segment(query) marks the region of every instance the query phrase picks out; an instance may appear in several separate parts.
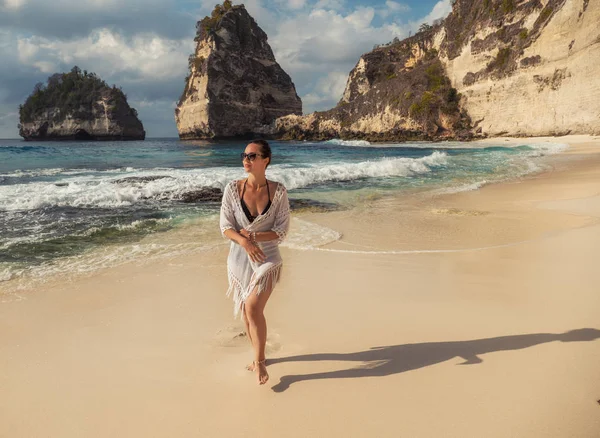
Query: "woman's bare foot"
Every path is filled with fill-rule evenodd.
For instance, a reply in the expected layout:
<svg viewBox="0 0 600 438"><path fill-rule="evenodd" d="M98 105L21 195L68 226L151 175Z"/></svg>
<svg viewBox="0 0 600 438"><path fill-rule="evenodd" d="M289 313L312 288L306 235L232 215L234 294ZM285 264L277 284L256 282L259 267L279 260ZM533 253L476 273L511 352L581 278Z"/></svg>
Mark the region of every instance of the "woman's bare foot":
<svg viewBox="0 0 600 438"><path fill-rule="evenodd" d="M266 365L266 360L263 360L261 361L256 362L257 367L256 365L255 369L257 369L258 379L259 385L263 385L264 384L269 380L269 376L267 372Z"/></svg>

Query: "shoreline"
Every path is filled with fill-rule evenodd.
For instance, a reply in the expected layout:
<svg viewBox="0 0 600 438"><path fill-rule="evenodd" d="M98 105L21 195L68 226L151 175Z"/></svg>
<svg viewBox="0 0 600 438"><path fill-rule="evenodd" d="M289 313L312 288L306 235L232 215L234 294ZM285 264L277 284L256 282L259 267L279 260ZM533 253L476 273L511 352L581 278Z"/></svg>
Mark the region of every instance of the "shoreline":
<svg viewBox="0 0 600 438"><path fill-rule="evenodd" d="M233 319L233 303L225 298L227 246L139 265L130 262L80 279L44 286L20 300L0 304L0 341L1 359L0 436L249 436L282 436L557 437L571 436L595 438L600 432L597 401L600 397L600 336L597 264L600 249L600 140L579 137L568 140L570 149L549 159L552 170L514 181L487 185L478 190L439 196L376 200L361 210L301 214L299 218L342 232L342 239L323 248L339 252L282 248L285 270L265 312L269 322L268 350L270 381L262 388L244 366L251 356L241 322ZM398 252L414 250L443 250L439 252Z"/></svg>
<svg viewBox="0 0 600 438"><path fill-rule="evenodd" d="M176 227L163 233L150 233L126 247L114 242L108 242L89 251L62 256L44 263L21 268L9 267L1 274L0 289L0 303L5 302L39 287L46 287L63 280L61 271L76 272L81 276L93 275L97 272L130 263L140 263L140 258L157 257L167 259L180 251L176 248L160 250L158 255L148 248L152 246L172 246L190 241L176 237L187 231L194 235L194 241L203 241L206 237L212 242L206 247L210 248L222 242L217 234L204 232L201 236L196 232L198 220L180 227ZM526 175L509 177L505 180L493 180L475 184L445 188L406 188L396 193L369 194L369 189L363 195L356 191L351 191L337 199L338 207L332 210L359 210L367 205L375 205L390 199L399 199L401 203L405 201L410 203L422 197L440 198L465 191L476 190L483 186L499 184L533 176L531 173ZM316 192L308 200L316 203L314 210L309 206L293 213L300 219L313 216L311 210L319 213L317 219L323 211L319 206L320 202L328 203L327 193ZM529 143L539 144L537 140L555 144L564 144L563 138L541 137L543 138L531 138ZM330 236L336 234L336 226L322 230ZM520 138L509 139L504 141L511 141L511 145L523 143ZM500 139L488 139L489 144L500 145ZM567 139L584 141L590 137L580 136ZM297 200L301 205L305 198L306 194L301 194ZM473 142L473 146L480 148L486 143ZM127 255L127 250L131 253L145 253L141 256ZM460 143L459 148L469 147L468 143ZM322 243L323 239L317 239L316 245ZM546 155L547 151L540 150L540 154ZM453 146L440 144L444 148ZM554 156L557 152L551 152L549 156ZM304 229L305 222L299 225ZM426 147L430 142L423 142ZM365 204L357 207L356 203ZM290 245L298 250L297 245ZM540 173L539 169L532 173ZM192 253L197 252L195 248Z"/></svg>

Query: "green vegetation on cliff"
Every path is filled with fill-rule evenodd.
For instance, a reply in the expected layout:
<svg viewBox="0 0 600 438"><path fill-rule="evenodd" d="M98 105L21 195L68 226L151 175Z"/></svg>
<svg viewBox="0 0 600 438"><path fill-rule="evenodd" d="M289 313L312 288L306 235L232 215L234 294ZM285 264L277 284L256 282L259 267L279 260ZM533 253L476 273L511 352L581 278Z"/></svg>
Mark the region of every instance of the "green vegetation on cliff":
<svg viewBox="0 0 600 438"><path fill-rule="evenodd" d="M456 89L452 87L449 79L446 75L443 66L437 57L430 61L424 71L427 83L427 88L423 93L418 101L412 103L409 109L409 114L415 119L420 121L427 128L428 124L435 123L439 118L440 113L452 116L460 114L459 102L460 96Z"/></svg>
<svg viewBox="0 0 600 438"><path fill-rule="evenodd" d="M19 106L20 124L30 123L41 117L47 117L47 112L52 109L52 117L58 121L64 120L68 114L75 118L84 119L91 118L93 105L102 98L110 104L109 111L115 111L118 107L127 106L126 97L122 90L116 86L110 87L94 73L83 72L76 66L68 73L57 73L49 77L45 85L41 83L36 84L32 93L26 100L24 104ZM137 118L137 111L131 107L132 114Z"/></svg>
<svg viewBox="0 0 600 438"><path fill-rule="evenodd" d="M208 16L197 22L196 27L196 34L195 41L197 42L204 38L209 32L216 30L218 24L220 20L225 14L228 11L233 7L231 0L225 0L222 5L218 3L213 10L210 17Z"/></svg>
<svg viewBox="0 0 600 438"><path fill-rule="evenodd" d="M470 41L471 55L490 51L497 47L499 51L496 58L491 61L484 70L477 72L469 72L462 81L466 86L486 77L497 79L512 74L517 68L519 59L523 57L526 49L538 38L544 28L556 12L562 8L567 0L549 0L542 2L535 0L524 1L508 0L454 0L452 12L445 18L444 25L446 37L441 49L446 51L448 58L452 60L459 56ZM478 29L486 28L490 30L483 39L477 37ZM527 19L537 13L539 14L532 26L526 23Z"/></svg>

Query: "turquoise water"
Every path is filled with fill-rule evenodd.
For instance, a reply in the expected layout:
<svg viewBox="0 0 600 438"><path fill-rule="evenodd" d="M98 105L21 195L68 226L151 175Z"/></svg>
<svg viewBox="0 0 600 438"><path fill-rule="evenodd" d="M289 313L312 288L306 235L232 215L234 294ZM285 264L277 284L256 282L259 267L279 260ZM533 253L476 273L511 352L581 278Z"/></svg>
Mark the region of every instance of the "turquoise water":
<svg viewBox="0 0 600 438"><path fill-rule="evenodd" d="M60 260L110 246L132 244L148 236L193 224L214 227L219 205L218 199L182 202L186 195L207 188L222 188L228 181L245 176L239 156L247 142L183 142L176 139L150 139L139 142L25 142L18 140L0 140L0 284L39 266L47 266ZM456 142L371 145L366 142L333 140L328 142L272 142L273 160L268 170L268 178L285 183L292 199L323 201L349 208L372 195L398 194L416 190L443 192L474 190L485 184L518 177L540 170L539 157L563 150L567 146L558 144L524 144L514 147L495 146Z"/></svg>

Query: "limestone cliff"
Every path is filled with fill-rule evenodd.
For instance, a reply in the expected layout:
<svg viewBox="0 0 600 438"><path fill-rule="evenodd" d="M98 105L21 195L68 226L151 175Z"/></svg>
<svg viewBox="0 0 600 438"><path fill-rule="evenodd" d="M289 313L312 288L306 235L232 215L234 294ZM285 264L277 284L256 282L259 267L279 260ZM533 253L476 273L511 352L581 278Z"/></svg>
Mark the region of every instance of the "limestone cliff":
<svg viewBox="0 0 600 438"><path fill-rule="evenodd" d="M303 138L322 139L335 137L377 140L437 139L446 138L468 139L475 135L505 135L526 136L600 132L600 29L596 26L600 21L600 0L454 0L451 14L442 22L433 27L425 26L415 36L380 47L362 56L350 75L342 98L336 108L302 117L290 116L278 119L271 126L271 134L284 138Z"/></svg>
<svg viewBox="0 0 600 438"><path fill-rule="evenodd" d="M488 1L458 0L436 38L442 61L453 84L463 96L462 102L480 132L487 135L536 136L574 133L600 133L600 8L600 0L572 0Z"/></svg>
<svg viewBox="0 0 600 438"><path fill-rule="evenodd" d="M190 73L186 80L185 89L174 112L180 139L198 139L252 136L262 131L277 118L290 114L302 114L302 104L291 79L278 64L267 41L267 36L242 5L232 6L227 0L222 6L218 5L212 15L199 22L197 26L197 47L189 62Z"/></svg>
<svg viewBox="0 0 600 438"><path fill-rule="evenodd" d="M303 117L289 116L278 119L272 126L273 135L287 139L310 139L321 140L337 137L345 139L363 139L373 141L400 141L412 139L430 140L447 137L466 139L471 137L470 121L467 115L460 107L460 95L453 89L433 46L433 28L398 43L380 47L362 56L350 75L342 98L336 107L327 111L314 113Z"/></svg>
<svg viewBox="0 0 600 438"><path fill-rule="evenodd" d="M19 133L25 140L144 140L145 132L135 110L128 105L125 94L117 87L110 87L93 73L82 72L76 67L69 73L55 74L49 78L46 85L38 84L26 101L19 109L20 116Z"/></svg>

